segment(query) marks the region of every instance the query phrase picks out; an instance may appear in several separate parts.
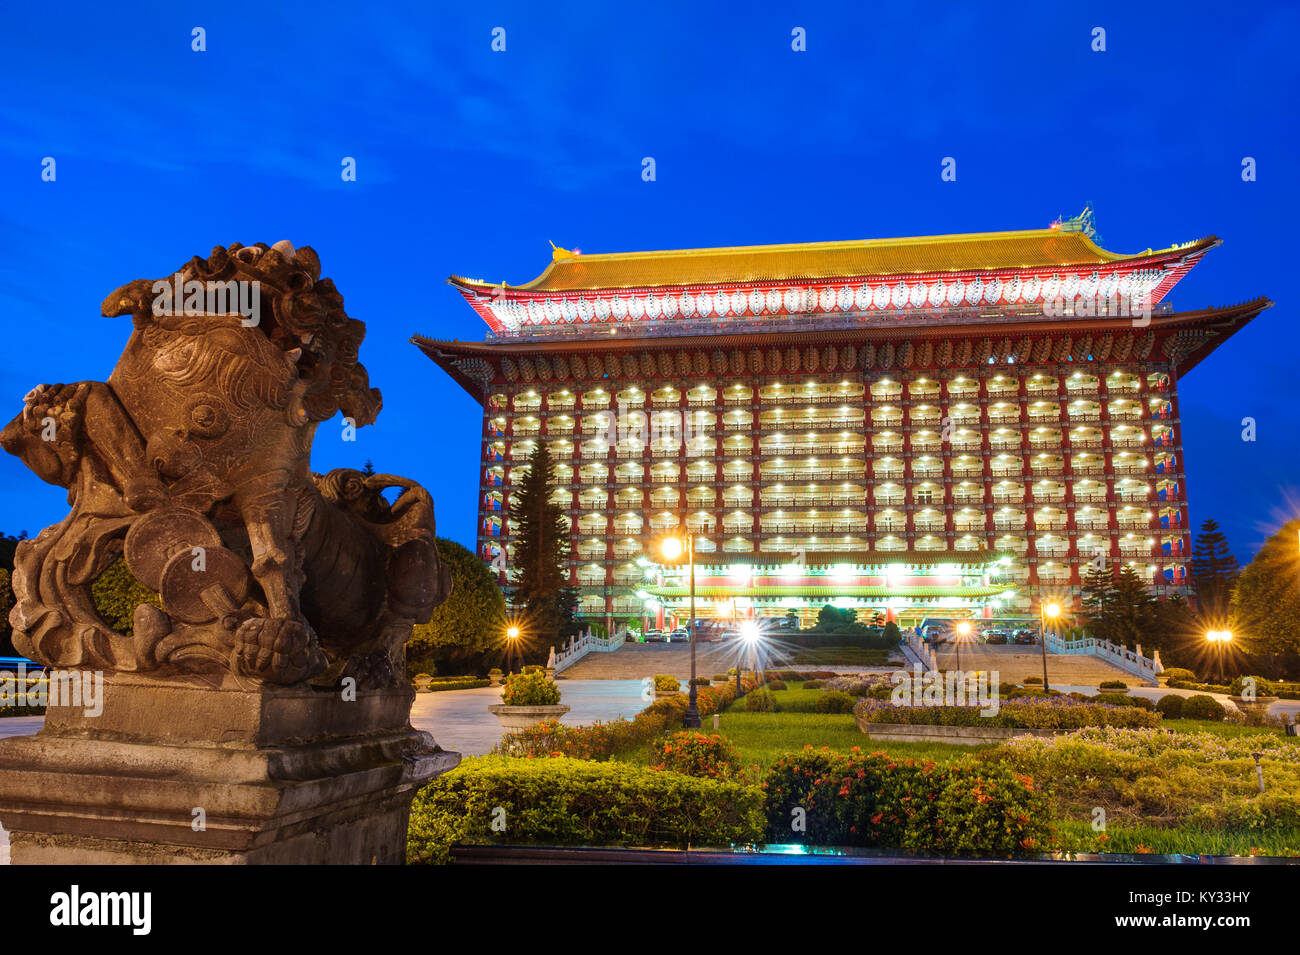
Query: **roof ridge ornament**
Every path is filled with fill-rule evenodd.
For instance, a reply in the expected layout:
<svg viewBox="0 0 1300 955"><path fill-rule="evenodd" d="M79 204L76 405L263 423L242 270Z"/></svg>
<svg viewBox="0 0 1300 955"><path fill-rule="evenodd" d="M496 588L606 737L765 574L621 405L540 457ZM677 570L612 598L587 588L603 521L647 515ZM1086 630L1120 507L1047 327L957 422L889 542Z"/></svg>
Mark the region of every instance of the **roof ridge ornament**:
<svg viewBox="0 0 1300 955"><path fill-rule="evenodd" d="M1050 226L1063 232L1081 232L1097 245L1104 248L1104 242L1097 232L1095 226L1095 214L1092 201L1088 201L1082 211L1078 216L1068 219L1063 216L1058 216L1057 220Z"/></svg>

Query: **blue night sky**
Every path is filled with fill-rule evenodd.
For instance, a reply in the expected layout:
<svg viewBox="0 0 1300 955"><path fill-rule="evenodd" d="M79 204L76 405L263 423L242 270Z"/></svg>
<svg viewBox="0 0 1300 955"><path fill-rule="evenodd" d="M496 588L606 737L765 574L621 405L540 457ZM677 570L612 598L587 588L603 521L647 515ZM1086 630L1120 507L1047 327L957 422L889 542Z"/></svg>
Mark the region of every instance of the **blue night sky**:
<svg viewBox="0 0 1300 955"><path fill-rule="evenodd" d="M0 30L0 306L7 338L0 359L0 418L9 419L34 384L105 378L126 340L129 320L99 317L100 299L129 279L162 277L217 244L289 241L313 246L368 334L361 356L386 403L378 422L345 444L338 420L320 426L313 462L316 471L364 463L421 480L436 497L441 534L473 545L481 410L413 346L408 337L482 338L484 325L444 280L449 273L524 283L549 261L549 242L596 252L1040 228L1093 200L1105 247L1127 253L1215 234L1225 240L1171 294L1177 309L1227 304L1265 294L1278 303L1193 371L1180 388L1193 525L1215 516L1244 560L1299 503L1293 291L1298 164L1296 10L1267 4L991 4L982 10L950 10L948 4L635 4L487 3L459 4L272 4L10 4ZM17 459L0 454L0 530L33 533L66 515L65 491L40 483ZM207 29L207 53L190 51L192 27ZM342 157L356 157L358 181L340 181ZM942 157L957 159L957 182L940 181ZM1258 182L1241 181L1244 156L1258 160ZM641 181L642 157L656 158L657 182ZM493 27L506 28L506 53L490 50ZM791 51L792 28L807 30L807 52ZM1240 440L1245 416L1257 419L1258 441ZM44 156L57 159L57 181L41 181ZM1106 29L1106 53L1090 51L1095 26Z"/></svg>

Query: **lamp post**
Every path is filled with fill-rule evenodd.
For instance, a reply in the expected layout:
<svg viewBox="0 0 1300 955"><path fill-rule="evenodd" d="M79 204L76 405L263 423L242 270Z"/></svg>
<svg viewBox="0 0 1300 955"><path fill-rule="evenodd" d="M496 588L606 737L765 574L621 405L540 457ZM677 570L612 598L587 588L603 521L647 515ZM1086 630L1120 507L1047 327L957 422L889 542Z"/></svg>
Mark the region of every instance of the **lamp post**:
<svg viewBox="0 0 1300 955"><path fill-rule="evenodd" d="M507 630L508 646L508 672L512 672L514 654L516 645L520 634L520 630L518 626L510 625Z"/></svg>
<svg viewBox="0 0 1300 955"><path fill-rule="evenodd" d="M1216 667L1220 684L1223 684L1226 679L1223 663L1223 657L1228 643L1234 638L1230 630L1213 630L1206 633L1207 639L1215 647Z"/></svg>
<svg viewBox="0 0 1300 955"><path fill-rule="evenodd" d="M1040 646L1043 670L1043 683L1045 692L1050 690L1047 667L1046 652L1046 620L1050 617L1054 622L1061 612L1061 606L1054 602L1043 603L1040 598Z"/></svg>
<svg viewBox="0 0 1300 955"><path fill-rule="evenodd" d="M742 625L741 632L742 641L750 657L756 673L756 647L759 634L759 629L757 624L751 620L746 622ZM737 700L742 696L742 686L741 681L744 659L738 656L737 663L736 692Z"/></svg>
<svg viewBox="0 0 1300 955"><path fill-rule="evenodd" d="M697 702L695 622L695 574L693 544L693 534L687 533L685 543L685 551L688 562L690 604L689 605L688 638L690 646L690 678L688 706L683 718L683 728L690 729L701 727L701 722ZM663 542L662 549L665 557L670 560L675 560L683 554L683 543L679 538L670 537Z"/></svg>
<svg viewBox="0 0 1300 955"><path fill-rule="evenodd" d="M961 672L960 649L962 641L972 633L972 625L968 621L964 621L957 622L956 629L957 638L955 642L957 670Z"/></svg>

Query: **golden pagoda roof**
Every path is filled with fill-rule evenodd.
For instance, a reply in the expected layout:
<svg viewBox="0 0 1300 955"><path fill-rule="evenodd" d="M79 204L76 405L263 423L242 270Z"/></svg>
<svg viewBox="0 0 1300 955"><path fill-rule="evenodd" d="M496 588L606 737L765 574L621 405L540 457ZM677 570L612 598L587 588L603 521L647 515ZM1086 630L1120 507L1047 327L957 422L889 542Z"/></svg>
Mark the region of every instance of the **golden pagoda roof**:
<svg viewBox="0 0 1300 955"><path fill-rule="evenodd" d="M451 283L480 288L499 287L538 292L773 282L903 274L919 274L1104 265L1118 262L1201 251L1218 243L1213 237L1163 249L1122 255L1099 248L1085 232L1056 229L1031 230L863 240L621 253L582 254L554 247L551 264L534 280L522 286L496 285L452 276Z"/></svg>

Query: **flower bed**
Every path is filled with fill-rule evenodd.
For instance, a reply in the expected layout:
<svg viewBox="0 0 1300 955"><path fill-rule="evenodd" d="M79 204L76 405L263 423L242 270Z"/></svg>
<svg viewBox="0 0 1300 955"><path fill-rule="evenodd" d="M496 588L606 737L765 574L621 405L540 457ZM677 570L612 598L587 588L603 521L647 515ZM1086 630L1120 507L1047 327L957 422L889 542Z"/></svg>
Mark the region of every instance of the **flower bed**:
<svg viewBox="0 0 1300 955"><path fill-rule="evenodd" d="M721 734L706 734L698 730L684 730L650 744L650 764L652 769L676 772L686 775L713 778L727 778L737 776L742 770L741 756L733 745Z"/></svg>
<svg viewBox="0 0 1300 955"><path fill-rule="evenodd" d="M563 758L529 760L492 756L468 759L424 788L413 801L407 847L409 863L444 863L450 861L450 848L455 843L625 846L632 847L723 847L760 841L764 828L763 793L756 787L615 763L605 763Z"/></svg>
<svg viewBox="0 0 1300 955"><path fill-rule="evenodd" d="M1265 829L1269 827L1300 827L1300 745L1272 733L1253 733L1232 737L1208 733L1169 732L1159 728L1105 728L1081 729L1049 740L1024 737L1012 740L989 756L1006 766L1045 781L1059 817L1087 820L1095 807L1104 807L1108 816L1148 825L1185 825L1215 829ZM1260 754L1267 790L1260 794L1253 755Z"/></svg>
<svg viewBox="0 0 1300 955"><path fill-rule="evenodd" d="M620 720L570 728L555 721L547 721L525 729L507 734L494 752L515 756L532 757L563 755L582 759L605 760L617 753L648 744L651 740L669 730L680 728L688 703L688 694L676 694L658 700L631 720ZM733 682L707 687L697 687L697 707L702 718L719 712L735 699L735 686ZM757 684L747 676L741 684L747 690L753 690Z"/></svg>
<svg viewBox="0 0 1300 955"><path fill-rule="evenodd" d="M1021 855L1037 852L1050 838L1044 798L1035 790L1032 778L1004 768L963 761L943 765L854 750L848 754L806 747L802 752L787 754L771 767L761 785L766 795L767 838L770 843L921 849L948 854Z"/></svg>

